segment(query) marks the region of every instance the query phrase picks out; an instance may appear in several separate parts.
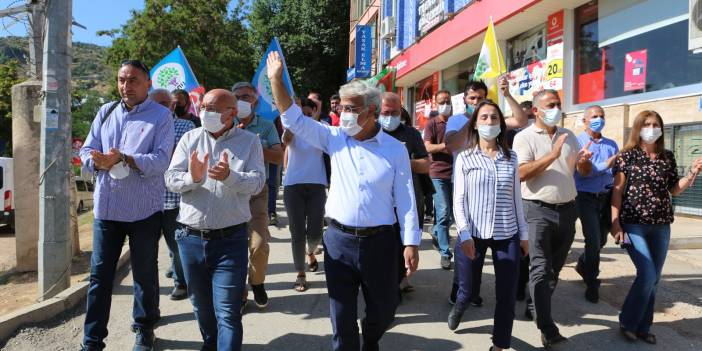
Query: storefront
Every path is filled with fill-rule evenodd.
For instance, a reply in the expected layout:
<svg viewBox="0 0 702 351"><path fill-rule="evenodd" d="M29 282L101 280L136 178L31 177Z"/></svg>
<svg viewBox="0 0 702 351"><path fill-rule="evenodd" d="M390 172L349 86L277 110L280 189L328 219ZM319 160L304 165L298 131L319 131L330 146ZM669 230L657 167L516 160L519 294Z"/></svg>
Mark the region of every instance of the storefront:
<svg viewBox="0 0 702 351"><path fill-rule="evenodd" d="M433 103L426 95L429 90L447 89L454 95L462 93L465 84L472 75L488 21L492 17L508 70L511 94L519 101L530 100L537 91L546 88L559 90L566 115L563 124L578 133L582 130L582 111L589 105L596 104L604 106L608 118L604 133L622 145L637 114L646 109L656 110L662 115L666 124L666 146L675 152L680 174L686 172L693 159L702 155L702 54L689 49L688 33L695 27L702 34L702 24L696 22L690 25L690 0L601 0L597 1L561 0L466 1L461 8L452 8L453 2L414 1L416 9L408 8L409 1L384 1L381 17L395 16L395 35L381 35L381 61L397 70L395 83L404 93L405 108L414 113L415 120L420 128ZM702 217L702 177L698 177L695 185L682 196L674 199L677 213Z"/></svg>

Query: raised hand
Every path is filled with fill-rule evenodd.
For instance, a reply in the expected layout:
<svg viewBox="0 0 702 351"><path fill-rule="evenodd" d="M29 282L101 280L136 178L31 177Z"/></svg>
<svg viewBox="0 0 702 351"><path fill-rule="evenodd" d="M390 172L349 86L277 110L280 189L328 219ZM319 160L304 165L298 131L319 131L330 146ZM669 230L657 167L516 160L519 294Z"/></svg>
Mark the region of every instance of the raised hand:
<svg viewBox="0 0 702 351"><path fill-rule="evenodd" d="M577 157L578 162L580 162L588 160L593 156L593 154L589 149L592 143L591 139L578 153L578 159Z"/></svg>
<svg viewBox="0 0 702 351"><path fill-rule="evenodd" d="M230 169L228 159L228 154L225 152L223 152L219 162L213 167L209 168L208 173L208 177L219 181L223 181L228 177L230 173Z"/></svg>
<svg viewBox="0 0 702 351"><path fill-rule="evenodd" d="M197 183L201 182L204 178L206 173L207 168L209 159L209 155L207 152L205 155L203 161L199 161L198 155L198 151L193 151L191 154L188 168L191 176L194 182Z"/></svg>
<svg viewBox="0 0 702 351"><path fill-rule="evenodd" d="M283 69L283 65L281 57L277 51L271 51L268 56L267 61L267 73L269 80L282 79Z"/></svg>
<svg viewBox="0 0 702 351"><path fill-rule="evenodd" d="M509 87L508 74L506 73L499 76L497 81L498 87L502 95L506 97L511 95L510 94Z"/></svg>
<svg viewBox="0 0 702 351"><path fill-rule="evenodd" d="M552 153L554 153L555 158L556 158L560 157L562 149L563 146L566 140L568 135L564 133L565 134L560 135L554 144L553 143Z"/></svg>

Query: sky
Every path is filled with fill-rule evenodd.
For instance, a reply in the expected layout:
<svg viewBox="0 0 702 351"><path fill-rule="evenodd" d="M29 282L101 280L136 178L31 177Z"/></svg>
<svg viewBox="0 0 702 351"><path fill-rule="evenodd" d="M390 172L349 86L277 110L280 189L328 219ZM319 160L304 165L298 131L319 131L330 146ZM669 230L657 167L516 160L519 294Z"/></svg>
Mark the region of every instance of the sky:
<svg viewBox="0 0 702 351"><path fill-rule="evenodd" d="M91 43L103 46L110 46L112 39L106 36L96 36L96 32L102 30L119 29L130 17L130 11L134 9L138 10L143 9L144 4L144 0L73 0L73 16L75 21L87 27L87 29L73 26L73 41L78 42ZM10 26L12 19L6 18L1 20L0 27L0 36L6 36L10 35L21 36L25 36L27 32L24 25L19 23ZM26 0L0 0L0 9L21 5ZM4 26L9 26L6 30Z"/></svg>

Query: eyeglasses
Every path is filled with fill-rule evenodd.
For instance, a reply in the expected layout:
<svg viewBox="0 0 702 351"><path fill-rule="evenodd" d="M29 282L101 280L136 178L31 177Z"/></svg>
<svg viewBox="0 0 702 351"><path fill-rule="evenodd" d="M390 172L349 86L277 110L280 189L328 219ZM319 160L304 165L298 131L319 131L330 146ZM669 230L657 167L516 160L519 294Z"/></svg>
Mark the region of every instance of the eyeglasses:
<svg viewBox="0 0 702 351"><path fill-rule="evenodd" d="M147 74L150 74L150 70L142 61L138 60L133 60L130 59L122 61L121 66L122 67L129 65L141 70Z"/></svg>
<svg viewBox="0 0 702 351"><path fill-rule="evenodd" d="M338 105L339 109L343 112L349 112L358 113L364 109L366 107L356 107L352 105Z"/></svg>
<svg viewBox="0 0 702 351"><path fill-rule="evenodd" d="M200 107L200 111L203 112L203 111L214 112L222 113L223 112L219 112L216 107L212 106L207 106L203 105ZM224 110L224 111L235 108L233 107L227 107Z"/></svg>
<svg viewBox="0 0 702 351"><path fill-rule="evenodd" d="M255 97L255 96L248 94L242 94L240 95L236 95L234 96L238 99L236 100L241 100L249 102L253 100Z"/></svg>

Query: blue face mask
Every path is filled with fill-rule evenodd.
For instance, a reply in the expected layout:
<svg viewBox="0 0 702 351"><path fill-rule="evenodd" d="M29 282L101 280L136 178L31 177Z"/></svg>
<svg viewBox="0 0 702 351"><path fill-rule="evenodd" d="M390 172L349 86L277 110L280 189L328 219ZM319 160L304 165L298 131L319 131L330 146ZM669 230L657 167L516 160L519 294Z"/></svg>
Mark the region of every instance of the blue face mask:
<svg viewBox="0 0 702 351"><path fill-rule="evenodd" d="M603 129L605 125L605 120L600 117L596 117L598 118L593 118L590 120L589 127L593 132L600 133Z"/></svg>
<svg viewBox="0 0 702 351"><path fill-rule="evenodd" d="M382 128L386 131L387 131L391 132L396 130L399 126L401 122L400 116L384 115L380 115L378 119L379 122Z"/></svg>
<svg viewBox="0 0 702 351"><path fill-rule="evenodd" d="M466 106L466 114L469 114L467 115L472 116L475 110L476 105L468 104Z"/></svg>

